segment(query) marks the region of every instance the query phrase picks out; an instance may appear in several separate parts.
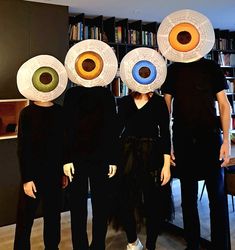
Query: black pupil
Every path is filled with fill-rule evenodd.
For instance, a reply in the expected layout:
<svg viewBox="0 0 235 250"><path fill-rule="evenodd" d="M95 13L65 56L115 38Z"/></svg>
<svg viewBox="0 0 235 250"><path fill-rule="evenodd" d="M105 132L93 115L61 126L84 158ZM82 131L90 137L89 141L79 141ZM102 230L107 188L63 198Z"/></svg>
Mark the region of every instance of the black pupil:
<svg viewBox="0 0 235 250"><path fill-rule="evenodd" d="M179 43L184 44L188 44L191 40L192 38L190 33L186 31L181 31L183 32L179 32L178 36L177 34L177 39Z"/></svg>
<svg viewBox="0 0 235 250"><path fill-rule="evenodd" d="M42 73L40 76L40 82L44 84L48 84L52 81L52 77L50 73L44 72L46 73Z"/></svg>
<svg viewBox="0 0 235 250"><path fill-rule="evenodd" d="M139 70L139 74L142 78L146 78L149 77L151 72L149 68L147 67L141 67Z"/></svg>
<svg viewBox="0 0 235 250"><path fill-rule="evenodd" d="M95 66L96 68L95 62L91 59L87 59L83 61L82 66L85 71L89 72L93 70L94 70Z"/></svg>

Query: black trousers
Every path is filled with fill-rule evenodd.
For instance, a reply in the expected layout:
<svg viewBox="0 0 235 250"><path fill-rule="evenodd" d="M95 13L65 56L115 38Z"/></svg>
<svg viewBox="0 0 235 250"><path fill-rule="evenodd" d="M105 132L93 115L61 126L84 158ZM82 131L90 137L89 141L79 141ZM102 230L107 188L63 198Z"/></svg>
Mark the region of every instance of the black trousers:
<svg viewBox="0 0 235 250"><path fill-rule="evenodd" d="M198 180L205 180L208 193L210 213L211 235L212 249L223 250L229 250L229 226L227 206L227 198L225 193L224 180L224 169L220 167L219 155L221 143L221 135L216 131L211 130L209 131L197 131L197 133L189 133L186 131L175 131L173 135L174 149L176 161L176 171L181 183L181 192L183 217L185 236L189 249L199 249L200 229L200 223L197 204L198 196Z"/></svg>
<svg viewBox="0 0 235 250"><path fill-rule="evenodd" d="M210 215L211 237L211 242L212 244L211 249L224 250L229 250L229 227L227 205L227 200L224 188L224 173L223 169L218 169L205 179L206 186L208 194L209 201ZM184 227L185 235L187 243L189 249L199 249L200 229L200 223L197 205L198 195L198 181L194 179L184 178L180 178L181 186L182 206Z"/></svg>
<svg viewBox="0 0 235 250"><path fill-rule="evenodd" d="M107 231L108 209L109 204L107 199L108 195L108 165L94 160L87 160L85 161L80 161L79 163L75 163L75 174L72 182L70 185L70 201L71 221L72 241L74 250L88 250L89 246L87 231L87 215L88 213L87 209L88 189L88 179L90 184L91 197L92 209L92 241L90 247L90 249L95 250L105 250L105 240Z"/></svg>
<svg viewBox="0 0 235 250"><path fill-rule="evenodd" d="M139 183L138 187L135 191L140 198L138 201L132 201L132 198L129 192L132 184L128 181L122 183L122 192L121 217L122 223L129 243L134 242L137 238L137 232L138 215L136 218L136 213L135 209L140 209L141 213L139 214L145 218L146 226L146 248L149 250L154 250L156 246L157 237L163 228L163 224L167 215L165 214L169 215L169 210L171 199L171 188L169 183L161 187L156 185L153 177L146 173L138 173L141 179ZM144 206L141 208L142 204Z"/></svg>
<svg viewBox="0 0 235 250"><path fill-rule="evenodd" d="M44 182L37 182L35 183L37 190L36 199L32 198L24 194L23 188L21 188L20 193L16 225L14 245L14 250L30 250L30 237L34 219L36 211L41 200L42 203L43 220L44 224L43 231L43 235L45 250L59 250L58 246L60 242L60 216L62 201L61 192L61 181L59 180L52 184L52 179Z"/></svg>

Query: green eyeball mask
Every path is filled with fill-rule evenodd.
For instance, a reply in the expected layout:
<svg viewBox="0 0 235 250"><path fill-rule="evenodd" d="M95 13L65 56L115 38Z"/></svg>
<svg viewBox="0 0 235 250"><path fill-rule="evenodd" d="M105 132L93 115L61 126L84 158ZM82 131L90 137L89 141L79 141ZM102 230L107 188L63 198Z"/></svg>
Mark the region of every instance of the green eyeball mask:
<svg viewBox="0 0 235 250"><path fill-rule="evenodd" d="M59 76L57 72L53 69L49 67L42 67L38 69L37 69L33 75L32 78L32 83L35 88L39 91L44 92L48 92L52 91L58 86L59 80Z"/></svg>
<svg viewBox="0 0 235 250"><path fill-rule="evenodd" d="M17 73L17 86L20 93L25 97L30 100L35 101L39 101L43 102L50 101L55 99L63 93L67 86L68 78L66 70L63 64L56 58L52 56L48 55L39 55L30 59L23 64L22 64Z"/></svg>

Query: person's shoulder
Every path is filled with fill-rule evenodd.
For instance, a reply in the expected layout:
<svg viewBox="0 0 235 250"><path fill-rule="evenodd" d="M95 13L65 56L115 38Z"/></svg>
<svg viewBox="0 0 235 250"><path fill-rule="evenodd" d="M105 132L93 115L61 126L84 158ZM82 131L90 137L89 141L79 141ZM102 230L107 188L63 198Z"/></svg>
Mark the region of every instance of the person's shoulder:
<svg viewBox="0 0 235 250"><path fill-rule="evenodd" d="M101 94L108 95L113 95L112 91L107 87L97 86L96 87L92 87L91 89L96 92Z"/></svg>
<svg viewBox="0 0 235 250"><path fill-rule="evenodd" d="M202 61L203 65L201 66L204 67L205 70L207 68L213 71L220 71L221 69L219 64L214 60L203 58Z"/></svg>
<svg viewBox="0 0 235 250"><path fill-rule="evenodd" d="M28 113L33 111L34 110L34 106L36 106L32 103L28 103L30 104L26 106L21 110L21 113Z"/></svg>
<svg viewBox="0 0 235 250"><path fill-rule="evenodd" d="M167 67L171 69L171 68L175 68L179 67L182 63L176 62L172 62L168 64Z"/></svg>
<svg viewBox="0 0 235 250"><path fill-rule="evenodd" d="M168 74L172 72L178 71L180 69L185 66L185 64L177 62L174 62L170 63L167 67L167 72Z"/></svg>
<svg viewBox="0 0 235 250"><path fill-rule="evenodd" d="M164 102L164 96L159 94L160 93L154 92L152 97L153 101L158 102Z"/></svg>
<svg viewBox="0 0 235 250"><path fill-rule="evenodd" d="M202 58L200 59L201 63L209 65L218 66L218 64L215 60L204 58Z"/></svg>
<svg viewBox="0 0 235 250"><path fill-rule="evenodd" d="M75 87L71 87L67 89L65 93L65 97L75 95L80 92L82 91L83 87L79 86L73 86Z"/></svg>
<svg viewBox="0 0 235 250"><path fill-rule="evenodd" d="M91 90L93 91L93 95L94 94L105 101L106 99L107 101L114 100L115 98L115 97L112 91L107 87L98 86L96 87L92 87Z"/></svg>
<svg viewBox="0 0 235 250"><path fill-rule="evenodd" d="M53 103L53 108L56 110L61 111L63 109L61 104L55 103Z"/></svg>
<svg viewBox="0 0 235 250"><path fill-rule="evenodd" d="M31 103L30 104L24 107L20 112L20 116L21 118L25 117L24 118L32 116L35 111L34 105L35 104Z"/></svg>
<svg viewBox="0 0 235 250"><path fill-rule="evenodd" d="M129 102L132 97L129 95L125 95L127 96L123 96L119 98L118 99L118 103L123 104L127 103L128 102Z"/></svg>

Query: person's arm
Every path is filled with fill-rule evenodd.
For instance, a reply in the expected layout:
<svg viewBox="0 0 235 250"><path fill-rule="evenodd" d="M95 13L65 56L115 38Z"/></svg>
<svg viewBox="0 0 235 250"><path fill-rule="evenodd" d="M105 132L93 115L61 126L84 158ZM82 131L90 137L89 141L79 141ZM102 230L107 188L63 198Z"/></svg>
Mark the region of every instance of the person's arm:
<svg viewBox="0 0 235 250"><path fill-rule="evenodd" d="M172 108L171 110L172 102L172 95L168 94L165 93L164 96L165 101L167 105L169 113L170 113L170 120L172 116ZM171 159L170 161L172 166L173 166L177 165L175 163L175 159L173 147L173 143L171 143ZM171 134L171 142L172 140L172 129L170 128ZM171 119L170 121L170 127L171 127Z"/></svg>
<svg viewBox="0 0 235 250"><path fill-rule="evenodd" d="M162 146L164 157L164 162L161 173L161 184L162 186L169 182L169 181L171 177L170 165L170 161L171 157L170 156L171 148L170 129L170 117L167 105L164 99L162 99L161 112L161 118L159 123L160 127L160 134L162 142L163 143Z"/></svg>
<svg viewBox="0 0 235 250"><path fill-rule="evenodd" d="M229 133L231 121L231 109L230 104L227 98L227 96L224 90L221 91L216 94L216 95L219 107L220 117L223 134L223 142L221 146L219 159L224 161L223 162L220 166L224 167L229 163L231 150L230 138Z"/></svg>
<svg viewBox="0 0 235 250"><path fill-rule="evenodd" d="M171 177L170 164L170 155L166 154L164 154L164 163L161 173L161 182L162 182L161 184L162 186L166 184L167 184Z"/></svg>
<svg viewBox="0 0 235 250"><path fill-rule="evenodd" d="M171 114L171 107L172 99L172 95L168 94L164 94L164 98L168 108L169 113Z"/></svg>

